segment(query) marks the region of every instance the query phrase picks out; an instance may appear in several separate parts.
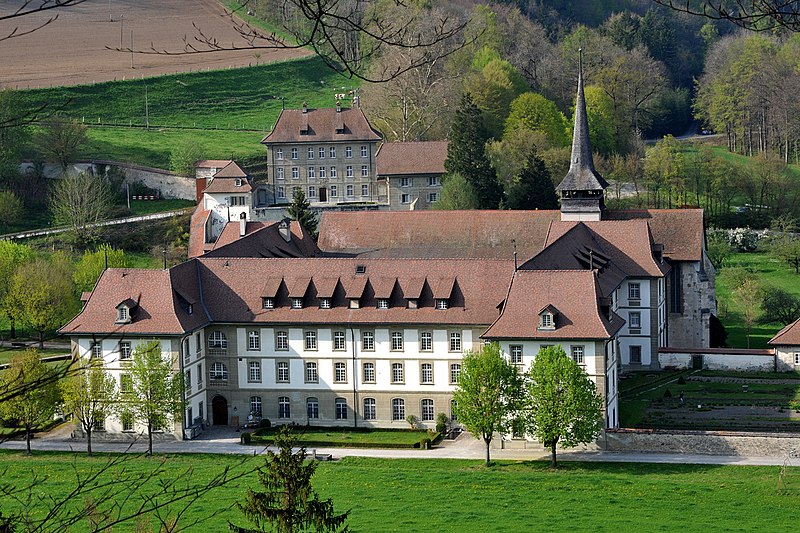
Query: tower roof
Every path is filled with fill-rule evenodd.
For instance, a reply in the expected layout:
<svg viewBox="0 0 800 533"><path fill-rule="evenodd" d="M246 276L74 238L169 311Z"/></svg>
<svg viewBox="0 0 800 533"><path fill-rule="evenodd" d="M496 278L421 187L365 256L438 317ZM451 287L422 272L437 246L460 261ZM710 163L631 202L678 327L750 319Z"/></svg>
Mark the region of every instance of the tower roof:
<svg viewBox="0 0 800 533"><path fill-rule="evenodd" d="M584 93L582 70L582 53L579 67L577 97L574 118L573 138L570 165L567 175L557 187L556 191L578 191L603 190L609 185L606 181L594 168L589 132Z"/></svg>

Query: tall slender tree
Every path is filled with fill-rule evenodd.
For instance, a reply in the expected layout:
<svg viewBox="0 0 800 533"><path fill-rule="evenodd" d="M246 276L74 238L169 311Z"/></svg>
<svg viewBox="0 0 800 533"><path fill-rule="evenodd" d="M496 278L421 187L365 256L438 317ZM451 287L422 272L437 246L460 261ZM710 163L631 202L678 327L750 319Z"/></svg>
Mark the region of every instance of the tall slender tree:
<svg viewBox="0 0 800 533"><path fill-rule="evenodd" d="M539 157L534 149L529 155L525 166L519 175L512 183L506 192L506 204L509 209L558 209L558 199L551 178L550 173L543 159Z"/></svg>
<svg viewBox="0 0 800 533"><path fill-rule="evenodd" d="M310 208L310 204L301 188L299 187L294 189L292 201L287 210L291 219L297 221L311 234L312 238L316 241L318 234L318 221L317 216Z"/></svg>
<svg viewBox="0 0 800 533"><path fill-rule="evenodd" d="M445 163L445 170L449 173L459 173L473 186L478 200L478 208L483 209L497 209L502 197L502 188L490 163L485 151L485 146L490 137L484 124L481 112L468 94L464 94L450 130L450 142L448 146L448 154Z"/></svg>
<svg viewBox="0 0 800 533"><path fill-rule="evenodd" d="M115 381L104 369L102 360L93 359L82 363L80 367L67 379L61 384L65 412L72 414L86 435L87 441L87 454L92 455L92 434L96 426L103 422L111 413L117 401Z"/></svg>

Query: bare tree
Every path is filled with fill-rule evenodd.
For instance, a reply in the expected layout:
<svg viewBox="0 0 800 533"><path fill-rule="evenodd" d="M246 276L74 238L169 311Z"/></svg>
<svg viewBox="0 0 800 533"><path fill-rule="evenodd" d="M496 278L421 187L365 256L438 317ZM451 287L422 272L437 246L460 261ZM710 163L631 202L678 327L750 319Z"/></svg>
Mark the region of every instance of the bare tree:
<svg viewBox="0 0 800 533"><path fill-rule="evenodd" d="M48 13L53 12L51 16L42 22L38 22L27 26L16 26L6 34L0 34L0 41L2 41L21 36L30 34L54 22L59 16L57 10L63 8L72 7L87 1L85 0L19 0L15 6L4 6L2 12L0 12L0 21L18 19L43 12Z"/></svg>
<svg viewBox="0 0 800 533"><path fill-rule="evenodd" d="M97 228L96 224L105 219L112 204L112 193L107 183L101 177L89 173L84 172L76 174L68 175L59 181L53 191L51 198L51 209L56 223L70 226L72 238L81 243L86 243L91 241Z"/></svg>
<svg viewBox="0 0 800 533"><path fill-rule="evenodd" d="M240 50L283 49L309 48L319 55L328 66L348 77L377 82L389 80L408 71L446 57L464 47L466 43L462 32L468 22L464 18L428 8L421 16L426 18L426 25L419 27L410 23L418 9L413 3L400 0L386 3L375 0L276 0L269 4L275 20L279 21L279 31L290 38L285 39L238 18L240 12L247 12L253 3L249 0L239 0L240 7L226 12L241 39L240 43L224 43L195 24L196 34L191 37L185 36L183 49L171 50L160 48L151 43L150 48L136 49L121 47L107 47L112 50L145 54L180 55ZM415 50L420 53L407 54L403 63L388 65L385 70L368 72L363 68L373 59L391 50Z"/></svg>
<svg viewBox="0 0 800 533"><path fill-rule="evenodd" d="M796 0L735 0L728 2L713 0L698 2L690 0L652 0L656 3L684 13L706 17L715 20L726 20L748 30L769 32L778 29L784 28L794 32L800 31L800 3Z"/></svg>

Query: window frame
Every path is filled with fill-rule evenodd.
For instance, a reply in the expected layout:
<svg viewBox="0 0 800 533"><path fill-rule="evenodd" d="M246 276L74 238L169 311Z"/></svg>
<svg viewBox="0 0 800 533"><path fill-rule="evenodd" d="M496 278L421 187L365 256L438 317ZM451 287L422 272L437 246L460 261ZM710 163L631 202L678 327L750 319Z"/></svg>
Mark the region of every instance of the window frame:
<svg viewBox="0 0 800 533"><path fill-rule="evenodd" d="M318 337L317 330L304 330L304 351L318 351Z"/></svg>
<svg viewBox="0 0 800 533"><path fill-rule="evenodd" d="M275 360L276 370L276 383L291 383L291 373L290 369L291 367L289 361L283 360ZM283 375L285 372L285 378Z"/></svg>
<svg viewBox="0 0 800 533"><path fill-rule="evenodd" d="M261 366L261 362L256 360L247 360L248 365L247 368L248 370L247 375L247 379L248 383L261 383L263 376Z"/></svg>
<svg viewBox="0 0 800 533"><path fill-rule="evenodd" d="M366 351L375 352L375 334L374 330L366 330L361 332L362 336L362 345L361 347L362 351Z"/></svg>
<svg viewBox="0 0 800 533"><path fill-rule="evenodd" d="M433 335L432 331L420 331L420 351L429 352L433 351Z"/></svg>
<svg viewBox="0 0 800 533"><path fill-rule="evenodd" d="M642 365L642 345L629 345L629 364ZM637 355L638 360L634 361L634 348Z"/></svg>
<svg viewBox="0 0 800 533"><path fill-rule="evenodd" d="M346 343L346 332L341 330L333 331L333 345L332 349L335 351L346 351L347 348Z"/></svg>
<svg viewBox="0 0 800 533"><path fill-rule="evenodd" d="M298 148L294 147L290 149L291 158L292 160L296 160L300 157L299 156Z"/></svg>
<svg viewBox="0 0 800 533"><path fill-rule="evenodd" d="M460 362L451 362L449 365L449 376L450 382L449 380L450 385L457 385L460 378L460 374L462 370L462 366Z"/></svg>
<svg viewBox="0 0 800 533"><path fill-rule="evenodd" d="M420 417L421 421L426 422L431 422L435 420L435 407L434 400L429 398L422 398L420 404Z"/></svg>
<svg viewBox="0 0 800 533"><path fill-rule="evenodd" d="M404 336L402 331L391 331L390 334L390 351L396 352L400 352L404 351Z"/></svg>
<svg viewBox="0 0 800 533"><path fill-rule="evenodd" d="M376 363L373 361L362 361L362 383L375 384L376 382ZM371 380L368 374L367 365L371 366L369 372L371 375Z"/></svg>
<svg viewBox="0 0 800 533"><path fill-rule="evenodd" d="M348 420L347 411L348 411L347 404L347 400L344 398L335 398L334 406L335 408L335 420Z"/></svg>
<svg viewBox="0 0 800 533"><path fill-rule="evenodd" d="M229 377L228 369L224 363L217 361L213 361L209 369L209 376L210 380L219 381L227 381Z"/></svg>
<svg viewBox="0 0 800 533"><path fill-rule="evenodd" d="M405 413L405 402L403 398L392 398L392 421L405 421L406 418Z"/></svg>
<svg viewBox="0 0 800 533"><path fill-rule="evenodd" d="M425 385L434 385L434 367L432 361L424 361L420 363L420 384ZM426 379L427 376L430 379Z"/></svg>
<svg viewBox="0 0 800 533"><path fill-rule="evenodd" d="M628 282L628 300L641 300L641 282Z"/></svg>
<svg viewBox="0 0 800 533"><path fill-rule="evenodd" d="M405 380L404 363L399 361L395 361L391 363L391 384L404 384Z"/></svg>
<svg viewBox="0 0 800 533"><path fill-rule="evenodd" d="M363 401L363 420L377 420L377 403L375 398L371 397L365 397Z"/></svg>
<svg viewBox="0 0 800 533"><path fill-rule="evenodd" d="M291 419L291 402L289 397L283 396L279 396L278 399L278 419Z"/></svg>
<svg viewBox="0 0 800 533"><path fill-rule="evenodd" d="M585 345L570 345L570 356L574 362L580 366L585 366L585 362L586 358L585 353Z"/></svg>
<svg viewBox="0 0 800 533"><path fill-rule="evenodd" d="M306 400L306 414L308 420L319 420L319 399L316 397L307 397Z"/></svg>
<svg viewBox="0 0 800 533"><path fill-rule="evenodd" d="M262 297L262 309L268 310L270 309L274 309L275 307L275 303L274 298L270 297Z"/></svg>
<svg viewBox="0 0 800 533"><path fill-rule="evenodd" d="M247 330L247 351L261 351L260 335L260 331L256 330Z"/></svg>
<svg viewBox="0 0 800 533"><path fill-rule="evenodd" d="M463 350L463 339L462 332L458 331L452 331L448 333L448 351L452 353L461 353Z"/></svg>
<svg viewBox="0 0 800 533"><path fill-rule="evenodd" d="M523 345L519 344L509 345L509 356L511 364L518 365L523 364L524 350Z"/></svg>
<svg viewBox="0 0 800 533"><path fill-rule="evenodd" d="M340 361L336 361L338 362L334 362L334 383L347 383L347 363Z"/></svg>
<svg viewBox="0 0 800 533"><path fill-rule="evenodd" d="M131 341L119 341L119 347L120 361L131 361L132 357L132 350Z"/></svg>
<svg viewBox="0 0 800 533"><path fill-rule="evenodd" d="M90 346L90 359L103 359L102 341L93 341Z"/></svg>
<svg viewBox="0 0 800 533"><path fill-rule="evenodd" d="M304 361L304 383L310 384L319 383L319 367L317 361Z"/></svg>
<svg viewBox="0 0 800 533"><path fill-rule="evenodd" d="M254 413L258 416L261 416L263 413L263 404L261 396L255 395L257 396L250 396L249 399L250 413Z"/></svg>

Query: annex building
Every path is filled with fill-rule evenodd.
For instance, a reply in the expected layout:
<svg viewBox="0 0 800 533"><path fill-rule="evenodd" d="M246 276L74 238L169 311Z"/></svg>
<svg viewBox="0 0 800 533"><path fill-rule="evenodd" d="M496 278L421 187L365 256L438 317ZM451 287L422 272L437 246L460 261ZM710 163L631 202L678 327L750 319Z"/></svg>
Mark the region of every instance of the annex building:
<svg viewBox="0 0 800 533"><path fill-rule="evenodd" d="M108 269L101 276L80 314L60 330L71 339L75 356L100 358L122 384L135 346L155 338L185 378L186 413L174 425L175 435L200 424L239 425L253 412L278 423L359 426L404 427L410 413L431 428L440 411L452 417L451 398L460 376L463 353L495 340L512 363L525 370L543 346L561 345L595 382L604 399L607 428L619 427L618 373L631 369L657 369L659 347L709 347L709 318L716 313L714 270L706 256L702 210L608 211L603 204L605 181L593 167L582 83L579 79L570 171L559 186L560 211L377 211L325 212L316 245L295 222L254 222L235 214L226 217L213 244L193 237L191 260L166 270ZM346 142L331 153L329 143L295 153L271 141L271 164L298 165L298 180L304 179L300 165L335 160L348 157ZM206 184L206 195L234 195L249 182L232 167ZM107 420L107 431L136 431L127 421ZM374 155L367 143L364 164L370 179ZM212 201L197 208L210 213L219 207ZM199 216L192 235L208 221ZM361 157L360 144L354 144L353 158ZM295 176L284 171L283 180L289 184ZM292 120L304 128L302 113Z"/></svg>

